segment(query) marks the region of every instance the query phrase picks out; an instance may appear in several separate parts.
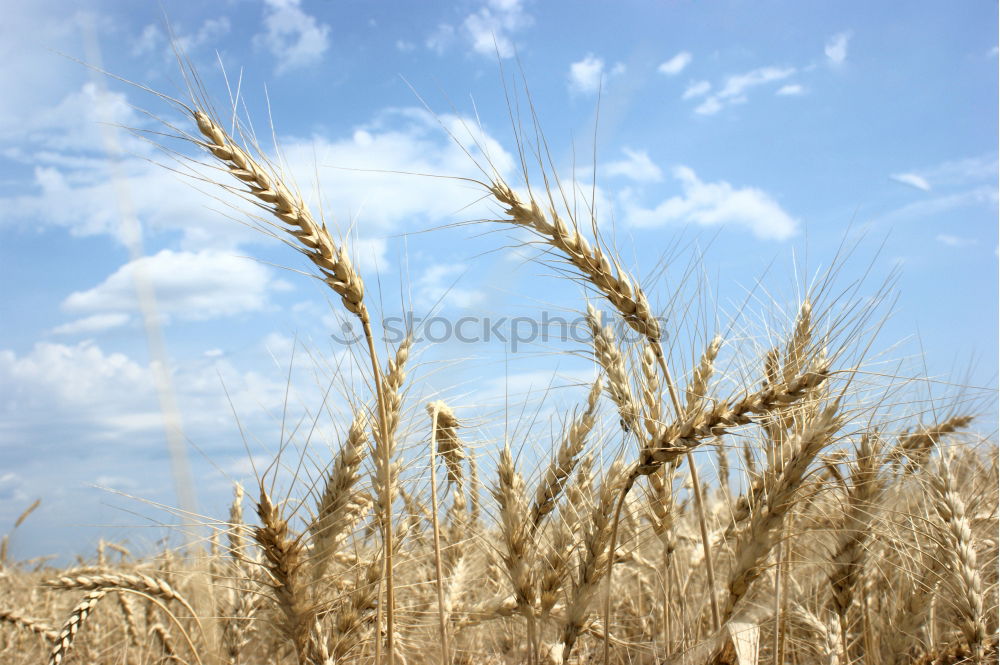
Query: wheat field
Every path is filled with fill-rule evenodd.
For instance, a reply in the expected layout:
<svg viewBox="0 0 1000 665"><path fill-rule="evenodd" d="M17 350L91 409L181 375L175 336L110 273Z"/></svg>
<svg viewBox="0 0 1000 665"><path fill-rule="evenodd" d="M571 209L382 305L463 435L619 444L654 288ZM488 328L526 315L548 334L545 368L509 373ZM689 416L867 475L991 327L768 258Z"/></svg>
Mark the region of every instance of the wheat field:
<svg viewBox="0 0 1000 665"><path fill-rule="evenodd" d="M263 472L255 485L235 487L230 512L204 520L208 537L139 557L112 541L67 568L10 560L4 547L0 577L0 660L5 663L184 664L489 664L606 663L895 665L997 662L998 462L996 440L976 432L980 406L958 397L921 402L909 396L915 386L870 360L883 292L840 290L833 269L807 287L783 327L759 325L750 305L727 325L697 330L698 348L679 348L667 317L650 303L673 301L671 292L650 296L614 250L605 222L574 205L576 189L553 172L534 127L517 134L523 180L510 184L483 158L476 186L496 215L477 224L505 227L542 250L542 263L583 286L586 295L575 307L586 320L594 381L579 388L577 405L550 416L552 438L530 444L545 451L538 462L520 454L524 443L513 436L484 445L476 439L483 414L438 400L414 404L407 374L415 350L412 336L389 348L376 338L379 319L349 246L309 207L292 180L236 123L215 112L198 86L186 102L169 100L189 124L167 129L196 151L216 186L242 197L256 225L299 252L361 330L368 391L351 393L352 421L335 423L343 437L321 474ZM272 469L302 467L276 446Z"/></svg>

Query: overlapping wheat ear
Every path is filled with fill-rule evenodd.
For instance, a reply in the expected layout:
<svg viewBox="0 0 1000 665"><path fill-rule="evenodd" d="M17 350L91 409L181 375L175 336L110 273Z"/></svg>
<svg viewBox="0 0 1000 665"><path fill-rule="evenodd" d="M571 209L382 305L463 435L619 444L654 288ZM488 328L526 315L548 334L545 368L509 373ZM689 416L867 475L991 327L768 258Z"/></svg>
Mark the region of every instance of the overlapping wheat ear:
<svg viewBox="0 0 1000 665"><path fill-rule="evenodd" d="M681 407L676 388L661 345L663 331L639 282L622 267L619 261L604 250L599 237L594 245L581 233L574 218L568 225L560 216L552 200L552 193L548 192L551 202L543 207L532 196L525 200L495 172L489 183L481 183L495 200L504 207L505 217L493 221L509 223L529 229L543 241L558 251L591 287L607 299L626 323L645 338L654 353L663 375L676 414L680 417Z"/></svg>
<svg viewBox="0 0 1000 665"><path fill-rule="evenodd" d="M281 517L265 488L261 485L257 505L257 513L261 523L253 532L253 537L263 553L268 580L281 620L278 625L293 647L299 662L306 662L311 656L311 632L315 617L315 608L310 595L310 588L304 575L305 556L301 538L291 533L286 520Z"/></svg>
<svg viewBox="0 0 1000 665"><path fill-rule="evenodd" d="M49 665L61 665L72 645L80 628L92 612L98 603L109 592L103 589L97 589L89 592L73 609L59 632L58 636L54 643L49 656Z"/></svg>
<svg viewBox="0 0 1000 665"><path fill-rule="evenodd" d="M0 606L0 620L25 629L35 633L49 642L53 642L59 637L59 633L47 621L40 619L31 617L16 610Z"/></svg>
<svg viewBox="0 0 1000 665"><path fill-rule="evenodd" d="M191 617L197 616L192 606L185 597L181 594L165 579L141 573L106 573L102 574L63 576L45 581L43 584L53 588L69 590L111 590L134 591L149 596L154 596L170 601L175 601L184 607Z"/></svg>
<svg viewBox="0 0 1000 665"><path fill-rule="evenodd" d="M929 474L935 497L933 504L943 524L944 537L949 546L947 552L951 559L947 565L959 592L955 604L962 618L960 626L968 647L976 659L983 659L987 631L984 619L984 593L971 526L966 513L965 503L960 494L952 469L953 459L952 455L942 455L933 474Z"/></svg>
<svg viewBox="0 0 1000 665"><path fill-rule="evenodd" d="M393 436L390 432L393 428L389 421L391 410L386 400L390 392L384 384L386 380L380 372L370 315L364 300L364 285L360 275L353 266L346 248L334 241L325 223L317 222L301 197L274 172L263 165L241 146L204 110L185 107L194 120L204 140L197 142L223 164L231 175L245 185L244 194L254 199L257 205L282 223L278 227L296 239L299 249L319 270L322 280L340 297L345 308L360 319L367 345L379 410L377 439L388 442ZM383 514L381 521L386 557L386 594L387 648L391 660L395 652L394 607L394 589L391 553L394 549L391 514ZM392 486L390 458L378 460L382 474L381 483L388 488ZM386 455L391 454L391 446L383 444L379 449ZM392 509L383 502L381 507L384 512Z"/></svg>

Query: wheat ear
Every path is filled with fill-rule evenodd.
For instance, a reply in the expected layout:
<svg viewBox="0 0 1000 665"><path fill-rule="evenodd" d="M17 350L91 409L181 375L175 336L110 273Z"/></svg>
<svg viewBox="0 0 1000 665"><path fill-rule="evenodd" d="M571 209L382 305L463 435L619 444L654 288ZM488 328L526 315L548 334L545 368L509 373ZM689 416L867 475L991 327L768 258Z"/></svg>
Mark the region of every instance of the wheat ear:
<svg viewBox="0 0 1000 665"><path fill-rule="evenodd" d="M602 324L602 313L588 303L586 315L587 324L590 329L595 358L608 377L607 393L618 409L624 429L631 432L637 428L638 411L632 392L622 353L617 344L613 328Z"/></svg>
<svg viewBox="0 0 1000 665"><path fill-rule="evenodd" d="M854 603L856 587L865 562L870 531L882 488L879 470L883 460L875 449L876 434L864 432L855 459L852 465L851 484L846 497L847 504L836 531L837 539L831 556L832 568L828 577L831 590L831 601L834 612L838 618L841 634L841 644L848 645L849 613Z"/></svg>
<svg viewBox="0 0 1000 665"><path fill-rule="evenodd" d="M0 606L0 620L25 629L35 633L43 637L47 642L53 642L59 637L59 633L46 621L28 616L17 611L6 607Z"/></svg>
<svg viewBox="0 0 1000 665"><path fill-rule="evenodd" d="M325 282L340 296L345 307L363 322L369 321L369 314L363 301L364 289L360 275L356 272L344 247L335 244L326 226L316 221L300 196L294 192L242 148L205 111L195 110L193 117L204 139L203 147L224 164L231 175L246 185L246 193L255 198L258 204L287 226L281 228L296 238L302 247L301 251L318 267Z"/></svg>
<svg viewBox="0 0 1000 665"><path fill-rule="evenodd" d="M971 525L967 516L965 504L959 493L954 476L949 468L952 459L942 456L937 469L930 477L936 500L933 504L944 525L944 534L949 546L946 553L952 558L949 568L955 577L960 592L956 604L962 616L960 628L973 655L979 660L983 657L986 629L984 618L984 604L982 582L978 567L977 556L973 540Z"/></svg>
<svg viewBox="0 0 1000 665"><path fill-rule="evenodd" d="M264 556L265 566L277 606L282 618L280 628L292 645L300 662L306 662L309 655L310 631L314 621L314 610L308 598L308 587L302 578L303 550L301 540L290 533L286 520L282 519L277 508L272 502L265 488L260 486L257 513L262 525L255 528L253 534Z"/></svg>
<svg viewBox="0 0 1000 665"><path fill-rule="evenodd" d="M548 214L535 200L525 201L508 185L496 178L489 186L489 191L499 203L506 208L507 219L500 220L528 228L561 252L574 267L601 293L611 302L630 326L648 339L659 340L661 336L660 325L653 315L647 299L642 289L620 266L616 261L609 260L600 247L593 247L574 225L568 226L550 206Z"/></svg>
<svg viewBox="0 0 1000 665"><path fill-rule="evenodd" d="M86 620L97 604L108 592L104 589L97 589L89 592L73 609L59 632L50 652L49 665L61 665L73 643L81 626Z"/></svg>
<svg viewBox="0 0 1000 665"><path fill-rule="evenodd" d="M130 590L157 597L178 602L189 612L192 617L197 616L190 603L164 579L140 573L108 573L89 575L65 576L45 581L45 586L61 589L98 590Z"/></svg>
<svg viewBox="0 0 1000 665"><path fill-rule="evenodd" d="M666 426L646 444L632 472L634 478L651 473L664 464L672 461L696 448L706 437L722 435L732 428L753 422L754 418L788 406L803 398L808 392L822 384L831 373L825 364L819 364L813 370L805 372L788 382L775 386L768 386L758 391L728 402L721 402L686 419Z"/></svg>
<svg viewBox="0 0 1000 665"><path fill-rule="evenodd" d="M534 502L529 513L529 521L531 533L537 532L546 516L553 511L567 481L571 475L586 444L587 437L595 425L597 403L603 384L599 379L592 386L588 396L586 407L567 429L555 457L547 467L537 487Z"/></svg>
<svg viewBox="0 0 1000 665"><path fill-rule="evenodd" d="M364 418L356 414L327 477L323 492L318 502L316 517L309 526L312 540L312 552L313 580L321 578L330 558L342 540L346 531L354 523L349 514L354 510L356 498L354 488L359 478L359 468L364 458L365 446L367 441Z"/></svg>
<svg viewBox="0 0 1000 665"><path fill-rule="evenodd" d="M903 433L898 439L897 446L891 455L898 461L905 456L909 462L906 467L907 471L914 472L922 466L929 456L932 448L944 437L966 427L974 418L969 415L960 415L948 418L941 422L919 427L915 431Z"/></svg>
<svg viewBox="0 0 1000 665"><path fill-rule="evenodd" d="M604 478L596 501L590 513L590 521L584 525L581 555L576 577L570 591L564 620L561 631L562 654L564 665L568 662L577 638L585 624L591 600L606 570L611 570L606 561L613 560L614 554L609 546L612 535L612 516L618 496L623 495L625 476L623 463L619 458L609 468Z"/></svg>
<svg viewBox="0 0 1000 665"><path fill-rule="evenodd" d="M766 492L767 500L766 505L757 507L750 519L750 525L736 549L727 587L729 592L723 611L723 620L727 621L732 617L738 603L748 592L752 583L761 575L761 564L771 551L785 516L793 506L793 496L802 483L806 471L821 449L830 443L832 435L840 426L841 420L838 416L839 404L833 403L804 424L803 430L795 442L795 449L788 462L770 482Z"/></svg>
<svg viewBox="0 0 1000 665"><path fill-rule="evenodd" d="M689 417L694 414L706 398L709 382L714 372L714 365L722 344L722 337L716 336L708 345L686 389L686 407L685 412ZM714 566L706 518L702 486L693 453L687 452L686 457L689 469L702 542L708 588L712 590L716 589ZM713 590L709 595L713 629L717 630L721 627L720 612L717 597Z"/></svg>
<svg viewBox="0 0 1000 665"><path fill-rule="evenodd" d="M504 545L501 556L513 588L517 609L524 615L527 622L529 663L534 661L535 629L535 619L532 607L535 599L534 573L529 561L530 540L527 499L524 480L515 467L509 444L505 444L497 467L498 479L492 493L500 509L500 520L501 536Z"/></svg>
<svg viewBox="0 0 1000 665"><path fill-rule="evenodd" d="M235 483L233 500L230 506L229 519L229 523L227 531L227 536L229 547L229 552L235 561L239 562L245 560L245 542L244 538L245 526L243 518L243 500L245 492L243 487L240 483Z"/></svg>
<svg viewBox="0 0 1000 665"><path fill-rule="evenodd" d="M364 287L362 279L353 266L345 248L334 242L325 224L316 221L300 196L240 147L210 115L201 110L190 110L204 140L201 145L225 165L226 169L248 188L243 192L254 199L256 204L282 222L278 227L295 238L300 243L298 248L320 271L323 281L340 296L344 307L361 321L367 347L378 404L378 428L383 441L391 438L383 378L380 372L370 316L364 301ZM389 558L386 562L387 645L390 659L394 658L394 589L391 561L393 549L391 519L383 519L383 536L386 540L384 551ZM383 484L391 485L391 461L385 458L380 463L384 473Z"/></svg>

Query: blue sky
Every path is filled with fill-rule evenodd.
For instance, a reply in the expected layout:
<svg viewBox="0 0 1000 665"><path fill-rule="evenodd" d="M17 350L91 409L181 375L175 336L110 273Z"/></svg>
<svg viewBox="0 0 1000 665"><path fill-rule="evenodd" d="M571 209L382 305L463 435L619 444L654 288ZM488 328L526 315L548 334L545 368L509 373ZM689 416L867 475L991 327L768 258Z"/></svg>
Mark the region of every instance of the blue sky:
<svg viewBox="0 0 1000 665"><path fill-rule="evenodd" d="M523 105L522 69L557 170L588 184L597 163L597 214L627 267L649 283L653 302L662 308L692 262L711 288L698 301L702 327L686 320L674 339L705 339L755 288L751 306L789 312L800 285L830 266L842 241L855 247L836 283L845 287L871 265L870 290L898 269L893 311L874 348L944 381L994 387L997 363L997 8L995 3L573 2L515 0L421 3L314 0L234 1L166 4L171 30L221 109L228 98L220 64L240 93L259 136L269 136L269 112L285 163L308 199L344 234L384 315L436 312L448 320L555 313L571 317L583 307L580 289L527 258L537 255L517 232L454 224L490 214L478 190L461 182L345 169L476 176L470 157L440 129L444 123L469 147L472 133L507 177L516 180L515 150L503 80ZM173 163L147 142L101 123L156 130L144 109L170 122L184 123L174 109L135 87L97 75L70 59L100 60L108 72L168 93L184 95L163 16L155 3L37 1L11 5L0 28L0 199L0 415L0 532L36 497L43 505L14 538L14 554L23 557L88 548L102 535L146 544L161 536L157 530L99 528L183 521L99 487L176 505L162 423L133 276L145 273L153 287L202 512L220 515L232 480L252 478L252 463L271 459L281 439L280 417L290 374L295 414L316 410L324 376L337 369L352 382L363 380L354 356L328 338L341 327L340 311L315 281L280 266L308 270L286 247L229 219L240 217L212 190L162 168ZM561 409L578 401L589 368L558 352L584 349L572 340L527 344L516 352L498 341L462 343L453 339L418 344L413 428L421 427L421 399L442 395L481 423L503 415L505 402L551 386L570 385L546 401ZM143 259L133 260L122 223L122 201L128 201L143 230ZM338 429L330 423L317 435L310 463L322 466ZM250 436L248 458L232 409ZM336 394L333 421L349 407ZM112 165L108 139L123 152Z"/></svg>

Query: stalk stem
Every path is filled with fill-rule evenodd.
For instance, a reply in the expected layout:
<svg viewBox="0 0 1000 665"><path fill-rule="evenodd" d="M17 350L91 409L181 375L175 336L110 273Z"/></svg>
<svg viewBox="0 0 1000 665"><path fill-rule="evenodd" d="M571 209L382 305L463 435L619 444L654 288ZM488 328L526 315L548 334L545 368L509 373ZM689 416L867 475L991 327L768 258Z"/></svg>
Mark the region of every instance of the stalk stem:
<svg viewBox="0 0 1000 665"><path fill-rule="evenodd" d="M365 307L360 316L371 362L379 410L379 426L383 443L381 447L383 458L380 462L382 469L382 482L385 494L389 494L391 489L391 463L390 438L382 375L380 371L367 309ZM391 496L385 496L380 498L385 514L382 515L384 574L386 590L385 604L386 608L384 615L386 623L386 649L390 665L395 665L394 614L394 592L392 562L393 538L392 525ZM376 629L376 640L380 640L382 612L378 614Z"/></svg>
<svg viewBox="0 0 1000 665"><path fill-rule="evenodd" d="M442 559L441 554L436 471L437 424L438 420L439 407L435 405L432 412L430 454L432 522L436 576L436 581L439 610L439 628L441 643L441 659L442 665L447 665L450 661L450 648L446 620L443 581Z"/></svg>

